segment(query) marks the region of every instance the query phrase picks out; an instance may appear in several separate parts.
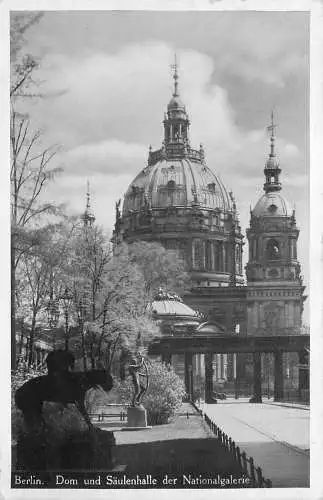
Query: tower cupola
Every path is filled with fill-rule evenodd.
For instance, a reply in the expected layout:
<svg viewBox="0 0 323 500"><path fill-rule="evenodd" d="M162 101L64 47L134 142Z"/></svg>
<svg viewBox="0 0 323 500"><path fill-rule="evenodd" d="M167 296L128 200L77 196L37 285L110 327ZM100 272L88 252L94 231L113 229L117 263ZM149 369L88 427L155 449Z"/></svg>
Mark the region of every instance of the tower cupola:
<svg viewBox="0 0 323 500"><path fill-rule="evenodd" d="M275 139L276 141L275 132L276 125L274 122L274 114L272 110L271 117L271 124L266 129L271 132L270 139L270 152L264 169L265 179L264 190L267 194L272 192L281 190L281 184L279 178L281 171L279 161L276 154L275 145Z"/></svg>

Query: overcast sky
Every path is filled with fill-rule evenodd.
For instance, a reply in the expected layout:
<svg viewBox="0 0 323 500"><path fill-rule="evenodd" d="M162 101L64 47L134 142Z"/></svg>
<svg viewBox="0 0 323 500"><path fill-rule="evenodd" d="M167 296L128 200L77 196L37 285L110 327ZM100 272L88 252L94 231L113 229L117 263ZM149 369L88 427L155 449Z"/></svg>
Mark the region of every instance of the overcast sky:
<svg viewBox="0 0 323 500"><path fill-rule="evenodd" d="M234 191L244 234L249 222L249 207L254 205L263 192L263 169L269 146L266 127L269 123L271 110L274 106L277 124L277 150L281 161L283 193L296 208L296 218L300 228L299 253L306 285L308 281L308 239L309 235L308 172L308 44L309 18L307 13L239 12L108 12L56 12L47 12L43 19L28 33L28 51L41 56L40 78L46 91L61 94L33 103L31 113L34 121L44 129L48 143L58 143L63 147L57 160L64 165L64 172L46 194L49 199L68 203L72 213L85 211L86 180L90 180L92 205L98 222L109 231L113 228L115 202L124 195L131 180L146 164L149 145L156 149L160 147L163 134L163 115L172 92L171 66L176 51L179 63L180 93L191 119L191 146L197 148L203 142L208 166L220 176L225 185Z"/></svg>

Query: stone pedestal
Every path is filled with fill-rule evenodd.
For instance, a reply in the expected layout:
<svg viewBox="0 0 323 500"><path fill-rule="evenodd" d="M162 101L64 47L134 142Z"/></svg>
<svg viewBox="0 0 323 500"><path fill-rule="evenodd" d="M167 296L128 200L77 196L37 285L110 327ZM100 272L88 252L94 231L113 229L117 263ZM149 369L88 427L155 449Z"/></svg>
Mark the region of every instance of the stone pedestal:
<svg viewBox="0 0 323 500"><path fill-rule="evenodd" d="M127 411L127 427L134 428L147 428L147 413L144 407L142 406L137 406L135 407L129 407Z"/></svg>

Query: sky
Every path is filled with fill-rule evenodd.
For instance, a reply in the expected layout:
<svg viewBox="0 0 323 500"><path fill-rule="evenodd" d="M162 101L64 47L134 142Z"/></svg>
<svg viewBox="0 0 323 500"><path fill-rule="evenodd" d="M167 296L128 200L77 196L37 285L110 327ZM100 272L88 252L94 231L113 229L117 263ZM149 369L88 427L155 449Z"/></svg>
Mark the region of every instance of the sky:
<svg viewBox="0 0 323 500"><path fill-rule="evenodd" d="M116 201L123 196L133 178L147 163L149 145L159 150L163 136L162 119L172 92L172 65L176 53L179 66L179 90L191 120L190 134L192 147L198 149L200 142L204 145L207 164L234 193L244 235L249 223L250 209L263 193L263 170L269 147L267 128L272 108L275 114L278 153L282 170L283 193L295 208L300 234L298 248L305 284L309 281L308 243L309 233L309 152L308 148L309 54L309 14L304 12L230 12L102 11L58 11L48 12L28 33L26 50L40 57L39 79L46 98L27 103L35 127L42 127L46 143L60 145L60 151L54 160L65 169L45 193L49 200L66 203L71 214L81 213L85 208L86 182L90 182L92 207L98 223L110 233L113 229ZM248 255L246 244L244 254Z"/></svg>

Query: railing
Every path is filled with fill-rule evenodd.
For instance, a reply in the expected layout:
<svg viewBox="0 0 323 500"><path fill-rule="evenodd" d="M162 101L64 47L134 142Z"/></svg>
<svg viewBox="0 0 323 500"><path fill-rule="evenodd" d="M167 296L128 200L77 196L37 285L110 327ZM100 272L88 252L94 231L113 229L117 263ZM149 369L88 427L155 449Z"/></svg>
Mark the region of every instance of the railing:
<svg viewBox="0 0 323 500"><path fill-rule="evenodd" d="M105 412L97 413L90 413L89 416L92 420L99 422L103 422L108 418L113 418L118 417L118 421L119 420L123 422L127 420L127 415L125 412L121 411L119 414L113 413L103 413Z"/></svg>
<svg viewBox="0 0 323 500"><path fill-rule="evenodd" d="M234 440L230 437L219 427L200 409L193 403L192 403L197 412L202 416L209 427L217 438L221 446L222 446L230 453L233 458L239 465L242 470L251 480L252 487L257 488L272 488L272 483L270 479L265 479L263 475L261 467L255 467L254 460L252 457L247 457L246 452L241 450L239 446L237 446Z"/></svg>
<svg viewBox="0 0 323 500"><path fill-rule="evenodd" d="M119 404L110 404L103 407L96 409L95 411L89 412L89 417L94 421L103 423L108 419L114 418L115 421L125 422L127 419L127 414L124 410L124 406ZM108 410L112 410L113 408L117 409L118 405L120 407L121 405L121 409L118 411L113 412Z"/></svg>

